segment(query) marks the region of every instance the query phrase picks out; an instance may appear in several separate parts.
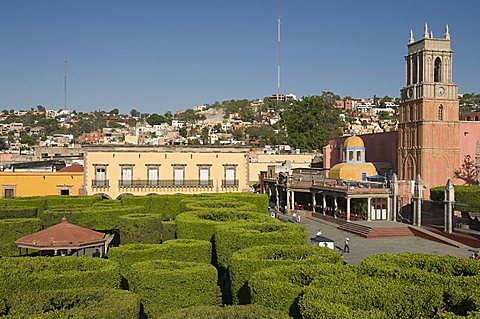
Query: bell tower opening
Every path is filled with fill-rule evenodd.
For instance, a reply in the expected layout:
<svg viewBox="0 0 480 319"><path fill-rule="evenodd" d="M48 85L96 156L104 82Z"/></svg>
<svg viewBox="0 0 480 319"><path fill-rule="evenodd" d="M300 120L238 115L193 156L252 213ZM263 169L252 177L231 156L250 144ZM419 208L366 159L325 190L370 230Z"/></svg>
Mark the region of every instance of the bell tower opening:
<svg viewBox="0 0 480 319"><path fill-rule="evenodd" d="M442 63L440 57L438 57L435 59L434 66L434 82L442 82L442 76L441 71Z"/></svg>

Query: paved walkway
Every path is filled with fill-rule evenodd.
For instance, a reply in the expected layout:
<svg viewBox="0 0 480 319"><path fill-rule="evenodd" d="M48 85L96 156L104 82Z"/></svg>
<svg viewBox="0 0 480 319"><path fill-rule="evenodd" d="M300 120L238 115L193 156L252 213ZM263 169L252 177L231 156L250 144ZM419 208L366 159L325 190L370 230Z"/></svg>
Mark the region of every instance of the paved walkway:
<svg viewBox="0 0 480 319"><path fill-rule="evenodd" d="M367 239L358 235L337 229L338 225L314 218L302 217L300 224L307 228L309 234L309 238L314 237L318 230L322 229L322 235L335 241L336 250L343 255L345 262L358 265L363 259L371 255L382 253L391 253L412 252L425 253L437 255L449 255L467 258L472 254L467 248L458 248L417 237L376 238ZM347 236L349 239L350 253L343 253L344 240ZM311 245L315 245L309 241Z"/></svg>

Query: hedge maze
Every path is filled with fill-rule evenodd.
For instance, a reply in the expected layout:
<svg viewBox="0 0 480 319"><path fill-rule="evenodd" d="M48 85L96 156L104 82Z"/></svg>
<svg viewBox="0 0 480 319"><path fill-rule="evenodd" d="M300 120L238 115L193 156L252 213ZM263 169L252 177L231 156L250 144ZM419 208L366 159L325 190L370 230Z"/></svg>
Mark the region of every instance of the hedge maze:
<svg viewBox="0 0 480 319"><path fill-rule="evenodd" d="M474 260L418 254L379 254L365 259L359 267L345 265L341 256L335 251L316 246L307 246L307 230L300 225L283 223L267 215L268 199L265 195L230 193L226 194L186 195L127 196L119 200L102 200L99 196L81 197L54 196L42 198L0 199L0 318L62 318L219 319L250 319L385 318L480 318L480 263ZM118 245L110 249L107 259L83 257L19 257L14 241L23 236L58 223L64 215L72 223L99 231L116 234Z"/></svg>

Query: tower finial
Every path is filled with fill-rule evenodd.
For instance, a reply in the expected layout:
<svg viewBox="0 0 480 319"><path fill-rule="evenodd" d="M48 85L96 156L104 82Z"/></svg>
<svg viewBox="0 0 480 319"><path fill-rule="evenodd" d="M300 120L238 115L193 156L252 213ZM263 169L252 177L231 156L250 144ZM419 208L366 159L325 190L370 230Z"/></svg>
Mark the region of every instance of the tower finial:
<svg viewBox="0 0 480 319"><path fill-rule="evenodd" d="M430 38L434 39L433 38L433 31L430 31Z"/></svg>
<svg viewBox="0 0 480 319"><path fill-rule="evenodd" d="M423 38L429 38L428 27L427 23L425 23L424 28Z"/></svg>
<svg viewBox="0 0 480 319"><path fill-rule="evenodd" d="M445 28L444 39L449 40L450 40L450 36L448 24L446 24Z"/></svg>
<svg viewBox="0 0 480 319"><path fill-rule="evenodd" d="M410 44L414 42L414 39L413 30L410 31L410 35L409 39L408 44Z"/></svg>

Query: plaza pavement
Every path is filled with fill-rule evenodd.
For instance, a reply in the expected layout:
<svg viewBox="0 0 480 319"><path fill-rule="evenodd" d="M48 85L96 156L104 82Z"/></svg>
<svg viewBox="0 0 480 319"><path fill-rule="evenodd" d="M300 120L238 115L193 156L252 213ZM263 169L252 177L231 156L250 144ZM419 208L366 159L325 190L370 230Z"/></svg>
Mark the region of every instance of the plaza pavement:
<svg viewBox="0 0 480 319"><path fill-rule="evenodd" d="M338 225L321 220L309 217L302 217L300 224L307 228L309 236L308 238L314 237L318 230L322 229L322 236L334 240L337 251L342 254L345 262L357 265L368 256L380 253L394 253L409 252L424 253L438 255L449 255L466 258L470 256L471 252L468 247L460 244L461 248L457 248L449 245L436 242L417 237L374 238L369 239L344 231L337 229ZM350 253L343 253L344 240L347 236L349 240ZM311 245L317 244L309 241L308 244Z"/></svg>

